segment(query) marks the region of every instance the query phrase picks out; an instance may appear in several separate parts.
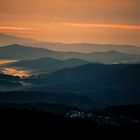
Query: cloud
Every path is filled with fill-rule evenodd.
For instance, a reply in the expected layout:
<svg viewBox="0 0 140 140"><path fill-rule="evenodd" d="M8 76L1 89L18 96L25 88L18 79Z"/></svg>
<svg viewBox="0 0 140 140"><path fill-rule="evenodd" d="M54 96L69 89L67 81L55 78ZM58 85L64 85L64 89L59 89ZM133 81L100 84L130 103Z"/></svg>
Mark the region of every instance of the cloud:
<svg viewBox="0 0 140 140"><path fill-rule="evenodd" d="M78 23L60 23L61 25L72 26L76 27L89 28L107 28L122 29L129 29L140 30L140 25L136 26L137 25L126 25L112 24L90 24L82 23L84 24Z"/></svg>
<svg viewBox="0 0 140 140"><path fill-rule="evenodd" d="M0 26L0 30L16 30L20 31L25 30L36 30L34 28L22 27L18 27L6 26Z"/></svg>

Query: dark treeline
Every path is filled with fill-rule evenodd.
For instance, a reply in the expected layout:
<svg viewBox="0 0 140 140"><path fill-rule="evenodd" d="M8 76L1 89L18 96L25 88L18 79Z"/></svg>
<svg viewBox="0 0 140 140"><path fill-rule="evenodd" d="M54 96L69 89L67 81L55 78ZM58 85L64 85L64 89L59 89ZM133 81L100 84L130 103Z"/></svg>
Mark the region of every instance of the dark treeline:
<svg viewBox="0 0 140 140"><path fill-rule="evenodd" d="M98 124L94 121L87 120L83 119L73 118L66 117L62 115L51 113L41 111L25 109L14 109L10 108L8 109L0 109L0 123L8 126L9 125L17 125L15 124L22 125L26 125L30 126L35 125L39 125L46 126L47 128L51 127L52 128L60 128L71 127L79 129L84 128L90 128L88 127L95 129L102 129L109 128L107 129L116 128L117 130L117 127L106 124Z"/></svg>

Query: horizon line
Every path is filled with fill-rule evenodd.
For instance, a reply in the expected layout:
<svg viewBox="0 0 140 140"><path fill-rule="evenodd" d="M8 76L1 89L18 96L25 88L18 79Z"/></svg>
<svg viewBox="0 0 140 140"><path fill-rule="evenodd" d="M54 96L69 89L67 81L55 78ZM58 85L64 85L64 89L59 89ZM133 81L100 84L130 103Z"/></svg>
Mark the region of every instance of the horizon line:
<svg viewBox="0 0 140 140"><path fill-rule="evenodd" d="M21 38L27 39L25 38L30 39L32 39L41 43L44 43L42 42L47 43L54 43L58 44L56 43L61 44L89 44L93 45L91 44L98 45L126 45L140 47L140 44L135 44L121 43L110 43L108 42L104 43L106 42L101 43L95 42L97 41L89 42L72 42L68 41L70 42L62 41L53 41L41 40L33 37L23 36L19 36L14 34L2 32L0 32L0 34L10 36ZM18 43L14 43L12 44L17 44L20 45Z"/></svg>

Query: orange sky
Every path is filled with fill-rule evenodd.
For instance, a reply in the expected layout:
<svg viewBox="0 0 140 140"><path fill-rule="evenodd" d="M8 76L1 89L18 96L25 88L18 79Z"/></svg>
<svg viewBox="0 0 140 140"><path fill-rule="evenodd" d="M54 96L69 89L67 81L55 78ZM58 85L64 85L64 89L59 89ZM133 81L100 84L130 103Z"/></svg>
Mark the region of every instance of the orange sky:
<svg viewBox="0 0 140 140"><path fill-rule="evenodd" d="M36 38L40 40L50 41L57 42L83 42L104 43L135 44L140 46L140 0L0 0L0 32L13 34L15 35Z"/></svg>

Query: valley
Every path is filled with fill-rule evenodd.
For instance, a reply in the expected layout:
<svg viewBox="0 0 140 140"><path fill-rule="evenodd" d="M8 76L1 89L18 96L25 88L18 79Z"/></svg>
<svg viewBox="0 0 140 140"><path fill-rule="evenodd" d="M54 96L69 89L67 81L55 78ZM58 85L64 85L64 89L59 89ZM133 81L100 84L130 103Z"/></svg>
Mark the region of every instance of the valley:
<svg viewBox="0 0 140 140"><path fill-rule="evenodd" d="M139 126L139 119L137 119L139 114L134 115L134 118L128 115L129 110L130 108L130 112L134 109L139 109L140 99L140 72L140 54L128 53L124 53L119 50L114 50L110 49L106 51L100 51L100 49L95 52L66 52L50 50L51 49L38 48L16 44L11 44L11 45L0 47L0 110L6 109L7 113L15 108L17 113L23 110L21 109L26 109L32 112L36 108L37 111L49 112L54 113L55 109L56 116L59 117L60 113L64 118L85 121L99 125L102 124L108 125L111 127L126 127L126 128ZM122 115L122 109L127 113ZM69 111L64 112L65 109Z"/></svg>

